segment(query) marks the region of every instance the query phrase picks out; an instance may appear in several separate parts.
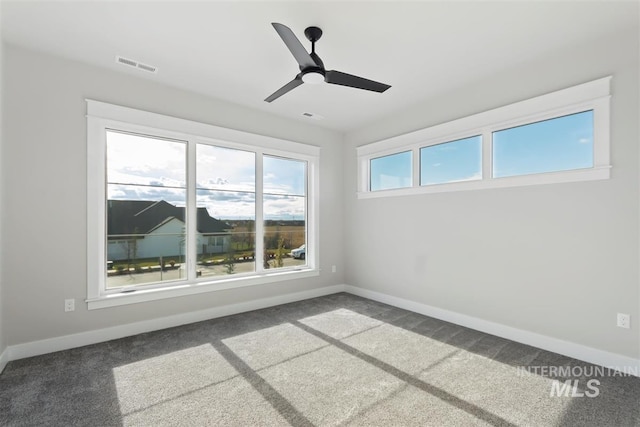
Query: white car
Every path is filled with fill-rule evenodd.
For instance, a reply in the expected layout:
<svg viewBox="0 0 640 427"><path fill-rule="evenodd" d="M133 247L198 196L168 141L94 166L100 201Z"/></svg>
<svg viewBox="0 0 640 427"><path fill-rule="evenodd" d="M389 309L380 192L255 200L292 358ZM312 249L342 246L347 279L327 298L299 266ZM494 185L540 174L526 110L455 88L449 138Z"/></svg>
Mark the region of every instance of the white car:
<svg viewBox="0 0 640 427"><path fill-rule="evenodd" d="M306 245L304 244L298 248L291 251L289 255L294 258L297 259L305 259L306 257Z"/></svg>

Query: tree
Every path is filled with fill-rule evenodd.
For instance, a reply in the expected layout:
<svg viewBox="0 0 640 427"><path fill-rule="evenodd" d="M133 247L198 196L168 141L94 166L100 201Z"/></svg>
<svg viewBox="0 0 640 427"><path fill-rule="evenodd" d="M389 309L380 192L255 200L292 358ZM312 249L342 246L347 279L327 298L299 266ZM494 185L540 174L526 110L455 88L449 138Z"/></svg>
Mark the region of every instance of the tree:
<svg viewBox="0 0 640 427"><path fill-rule="evenodd" d="M286 254L285 241L283 237L279 237L278 242L278 244L276 252L276 267L283 267L285 254Z"/></svg>
<svg viewBox="0 0 640 427"><path fill-rule="evenodd" d="M227 272L227 274L233 274L236 270L236 252L234 248L234 239L235 241L233 234L229 239L229 243L227 247L227 251L223 261Z"/></svg>
<svg viewBox="0 0 640 427"><path fill-rule="evenodd" d="M246 223L245 241L247 250L248 249L254 249L255 238L253 234L254 232L254 220L247 220Z"/></svg>
<svg viewBox="0 0 640 427"><path fill-rule="evenodd" d="M224 259L223 264L225 266L227 275L228 274L233 274L235 271L235 265L236 261L235 256L235 252L232 245L229 245L229 248Z"/></svg>
<svg viewBox="0 0 640 427"><path fill-rule="evenodd" d="M139 229L136 227L134 230L132 235L129 235L129 238L123 243L127 261L127 272L129 272L132 265L132 263L135 268L138 254L137 255L138 249L138 245L137 245Z"/></svg>
<svg viewBox="0 0 640 427"><path fill-rule="evenodd" d="M268 269L270 268L269 259L269 254L266 248L264 249L263 258L263 267L264 269Z"/></svg>

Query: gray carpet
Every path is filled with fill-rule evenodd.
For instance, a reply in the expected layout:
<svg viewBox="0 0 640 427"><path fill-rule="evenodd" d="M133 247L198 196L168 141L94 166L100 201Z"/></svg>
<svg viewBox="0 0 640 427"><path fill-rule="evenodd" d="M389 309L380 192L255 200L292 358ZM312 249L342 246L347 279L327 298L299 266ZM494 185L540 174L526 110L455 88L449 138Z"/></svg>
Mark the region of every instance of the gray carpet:
<svg viewBox="0 0 640 427"><path fill-rule="evenodd" d="M0 378L0 426L321 426L330 425L375 426L640 426L640 378L628 376L613 376L611 371L596 372L593 365L348 294L338 294L145 334L9 363ZM572 368L575 377L564 372L527 374L538 367ZM559 386L567 380L577 381L573 397L568 387L558 396Z"/></svg>

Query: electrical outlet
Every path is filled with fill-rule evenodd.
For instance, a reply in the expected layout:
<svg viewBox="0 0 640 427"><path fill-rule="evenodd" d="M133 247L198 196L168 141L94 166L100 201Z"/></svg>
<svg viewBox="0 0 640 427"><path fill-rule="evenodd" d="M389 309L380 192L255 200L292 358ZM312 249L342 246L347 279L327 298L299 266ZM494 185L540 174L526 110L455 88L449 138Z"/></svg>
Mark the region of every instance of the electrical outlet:
<svg viewBox="0 0 640 427"><path fill-rule="evenodd" d="M70 312L75 310L75 300L73 299L66 299L64 309L65 307L65 312Z"/></svg>
<svg viewBox="0 0 640 427"><path fill-rule="evenodd" d="M626 329L630 328L630 314L618 313L617 316L617 326L622 328L626 328Z"/></svg>
<svg viewBox="0 0 640 427"><path fill-rule="evenodd" d="M337 268L336 265L332 265L332 273L336 273L337 272Z"/></svg>

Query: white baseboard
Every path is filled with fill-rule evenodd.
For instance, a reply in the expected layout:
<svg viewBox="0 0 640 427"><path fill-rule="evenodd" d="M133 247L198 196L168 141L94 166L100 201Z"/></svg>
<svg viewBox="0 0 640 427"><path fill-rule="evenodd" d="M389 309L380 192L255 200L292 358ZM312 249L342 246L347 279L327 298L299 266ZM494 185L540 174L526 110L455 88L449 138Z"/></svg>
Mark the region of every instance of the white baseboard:
<svg viewBox="0 0 640 427"><path fill-rule="evenodd" d="M575 343L515 328L501 324L454 312L413 301L345 284L345 292L425 315L518 342L594 364L611 368L626 373L640 376L640 360L630 357L601 350Z"/></svg>
<svg viewBox="0 0 640 427"><path fill-rule="evenodd" d="M640 360L523 330L401 298L349 285L332 286L244 302L155 319L36 341L7 347L0 355L0 373L9 361L83 346L153 331L240 313L332 294L340 292L345 292L446 321L470 328L587 362L620 370L629 373L640 374Z"/></svg>
<svg viewBox="0 0 640 427"><path fill-rule="evenodd" d="M5 348L0 355L0 374L1 374L9 361L9 353L8 348Z"/></svg>
<svg viewBox="0 0 640 427"><path fill-rule="evenodd" d="M192 312L106 328L15 345L9 346L2 354L0 362L4 360L5 364L10 361L102 342L148 332L250 311L336 293L344 291L344 285L335 285L326 287L249 301Z"/></svg>

